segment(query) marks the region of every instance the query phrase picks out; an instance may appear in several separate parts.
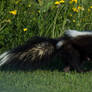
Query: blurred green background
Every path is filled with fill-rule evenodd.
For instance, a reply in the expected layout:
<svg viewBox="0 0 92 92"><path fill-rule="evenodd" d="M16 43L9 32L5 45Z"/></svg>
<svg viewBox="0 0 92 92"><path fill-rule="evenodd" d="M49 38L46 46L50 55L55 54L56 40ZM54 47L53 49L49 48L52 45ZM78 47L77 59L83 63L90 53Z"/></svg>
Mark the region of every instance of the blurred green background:
<svg viewBox="0 0 92 92"><path fill-rule="evenodd" d="M58 1L54 0L37 0L40 2L36 2L36 0L0 0L0 46L2 46L2 49L0 49L1 52L15 47L25 42L25 41L33 36L41 36L50 37L54 38L62 36L65 30L69 29L84 30L91 30L92 28L92 1L88 0L62 0Z"/></svg>

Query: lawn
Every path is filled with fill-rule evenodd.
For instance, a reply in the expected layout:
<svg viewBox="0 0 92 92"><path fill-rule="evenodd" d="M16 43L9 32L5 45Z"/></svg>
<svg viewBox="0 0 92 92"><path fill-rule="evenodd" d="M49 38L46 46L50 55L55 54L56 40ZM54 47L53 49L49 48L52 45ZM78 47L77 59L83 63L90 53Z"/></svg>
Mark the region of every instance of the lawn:
<svg viewBox="0 0 92 92"><path fill-rule="evenodd" d="M37 4L36 0L0 0L0 53L2 53L5 51L18 46L19 45L23 44L26 40L33 36L42 36L54 38L62 36L63 34L66 29L74 29L82 31L83 30L88 30L88 31L92 30L92 1L90 0L41 0L37 0L40 2L38 3ZM9 68L0 69L0 92L79 92L91 92L92 90L92 72L78 73L74 71L67 73L61 71L63 70L59 68L63 65L61 64L57 64L53 63L53 64L46 68L38 69L31 71L33 70L25 70ZM55 61L58 62L58 60ZM42 66L45 67L47 66Z"/></svg>
<svg viewBox="0 0 92 92"><path fill-rule="evenodd" d="M91 92L92 90L92 72L88 73L81 74L72 72L70 73L59 72L58 70L51 71L49 70L37 70L32 72L30 71L0 71L0 92L79 92L77 91L82 92Z"/></svg>

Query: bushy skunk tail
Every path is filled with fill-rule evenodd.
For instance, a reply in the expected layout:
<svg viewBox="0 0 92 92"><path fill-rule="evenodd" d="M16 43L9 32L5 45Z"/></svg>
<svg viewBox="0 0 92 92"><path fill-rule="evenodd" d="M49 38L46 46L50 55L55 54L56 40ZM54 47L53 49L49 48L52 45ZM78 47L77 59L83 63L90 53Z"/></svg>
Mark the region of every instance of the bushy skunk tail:
<svg viewBox="0 0 92 92"><path fill-rule="evenodd" d="M39 61L46 60L50 58L54 55L56 54L56 45L58 40L54 39L45 38L41 37L34 37L29 40L23 45L13 49L9 51L7 51L0 55L0 66L1 66L8 63L15 62L15 63L18 62L25 62L25 63L29 62L30 63L34 62L35 64L35 61Z"/></svg>

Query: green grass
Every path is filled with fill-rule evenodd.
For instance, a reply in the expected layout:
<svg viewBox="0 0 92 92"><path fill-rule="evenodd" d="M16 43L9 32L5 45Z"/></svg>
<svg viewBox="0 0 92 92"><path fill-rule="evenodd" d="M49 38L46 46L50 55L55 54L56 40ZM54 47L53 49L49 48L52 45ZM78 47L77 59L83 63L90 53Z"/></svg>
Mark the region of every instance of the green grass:
<svg viewBox="0 0 92 92"><path fill-rule="evenodd" d="M28 71L24 72L25 71L6 71L6 72L4 71L0 72L0 92L17 92L15 91L20 92L20 91L25 92L79 92L77 91L82 92L91 92L92 88L92 72L88 73L80 74L72 72L70 73L66 73L60 72L56 70L55 70L51 72L52 71L41 70L37 70L32 72Z"/></svg>
<svg viewBox="0 0 92 92"><path fill-rule="evenodd" d="M78 1L77 5L76 3L69 4L68 0L63 4L59 5L57 5L53 4L58 0L39 0L39 4L34 1L36 0L0 0L0 46L2 46L1 50L0 48L0 53L24 43L25 41L31 37L36 35L41 36L51 37L53 38L62 36L64 32L64 30L69 29L74 29L82 31L83 30L92 30L92 8L89 7L92 6L92 1L90 0L78 0ZM44 69L40 69L32 71L30 70L25 71L21 70L12 69L5 68L7 69L0 70L0 92L79 92L91 92L92 90L92 72L84 73L78 73L74 72L66 73L59 71L62 64L60 65L61 64L56 65L55 63L53 64L57 66L50 65L49 67L51 68ZM79 10L81 11L75 12L72 9L72 8L80 6L84 8L84 10ZM10 14L10 11L14 11L15 10L17 11L16 15ZM28 28L26 32L24 32L24 28Z"/></svg>

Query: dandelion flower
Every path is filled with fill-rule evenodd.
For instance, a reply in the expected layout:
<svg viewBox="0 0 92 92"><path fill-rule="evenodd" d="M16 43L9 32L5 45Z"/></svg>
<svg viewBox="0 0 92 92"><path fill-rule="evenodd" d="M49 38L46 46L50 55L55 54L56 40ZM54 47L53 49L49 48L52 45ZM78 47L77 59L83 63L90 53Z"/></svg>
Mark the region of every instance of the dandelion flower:
<svg viewBox="0 0 92 92"><path fill-rule="evenodd" d="M74 2L70 1L68 2L71 4Z"/></svg>
<svg viewBox="0 0 92 92"><path fill-rule="evenodd" d="M31 5L31 4L29 4L28 6L30 9Z"/></svg>
<svg viewBox="0 0 92 92"><path fill-rule="evenodd" d="M40 13L40 10L38 10L38 13Z"/></svg>
<svg viewBox="0 0 92 92"><path fill-rule="evenodd" d="M77 0L72 0L76 3L77 3Z"/></svg>
<svg viewBox="0 0 92 92"><path fill-rule="evenodd" d="M16 15L17 14L17 10L13 10L13 11L8 12L13 15Z"/></svg>
<svg viewBox="0 0 92 92"><path fill-rule="evenodd" d="M72 17L72 14L68 15L71 17Z"/></svg>
<svg viewBox="0 0 92 92"><path fill-rule="evenodd" d="M73 20L74 24L76 21L77 20Z"/></svg>
<svg viewBox="0 0 92 92"><path fill-rule="evenodd" d="M77 0L70 0L69 3L72 4L73 2L77 3Z"/></svg>
<svg viewBox="0 0 92 92"><path fill-rule="evenodd" d="M92 11L90 10L92 9L88 8L88 12Z"/></svg>
<svg viewBox="0 0 92 92"><path fill-rule="evenodd" d="M89 7L92 9L92 6Z"/></svg>
<svg viewBox="0 0 92 92"><path fill-rule="evenodd" d="M80 10L84 11L84 7L78 6L78 10Z"/></svg>
<svg viewBox="0 0 92 92"><path fill-rule="evenodd" d="M61 3L58 1L56 1L55 4L58 5Z"/></svg>
<svg viewBox="0 0 92 92"><path fill-rule="evenodd" d="M60 0L60 3L64 3L64 0Z"/></svg>
<svg viewBox="0 0 92 92"><path fill-rule="evenodd" d="M24 30L24 32L28 30L27 28L22 29Z"/></svg>
<svg viewBox="0 0 92 92"><path fill-rule="evenodd" d="M78 12L78 9L73 7L72 9L74 12Z"/></svg>

